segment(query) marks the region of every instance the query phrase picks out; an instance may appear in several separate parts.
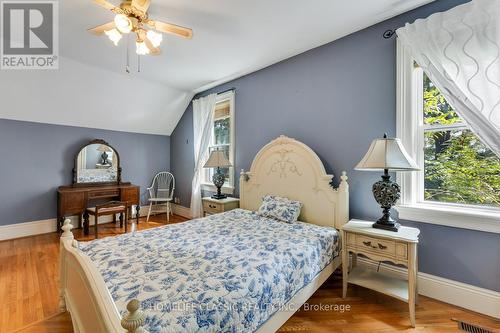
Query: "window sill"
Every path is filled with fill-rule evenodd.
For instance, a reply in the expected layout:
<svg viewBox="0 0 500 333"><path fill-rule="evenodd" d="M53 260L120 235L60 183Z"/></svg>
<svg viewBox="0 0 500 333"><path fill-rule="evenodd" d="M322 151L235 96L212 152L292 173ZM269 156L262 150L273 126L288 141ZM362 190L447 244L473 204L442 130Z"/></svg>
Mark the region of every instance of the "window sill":
<svg viewBox="0 0 500 333"><path fill-rule="evenodd" d="M201 185L201 189L204 191L216 192L217 190L217 189L213 184L209 183L202 183ZM224 186L221 188L221 192L224 194L230 194L230 195L234 194L234 187L228 186Z"/></svg>
<svg viewBox="0 0 500 333"><path fill-rule="evenodd" d="M500 211L493 209L470 207L455 205L450 205L426 203L419 203L411 205L399 205L395 207L399 214L400 219L434 224L460 228L495 233L500 233Z"/></svg>

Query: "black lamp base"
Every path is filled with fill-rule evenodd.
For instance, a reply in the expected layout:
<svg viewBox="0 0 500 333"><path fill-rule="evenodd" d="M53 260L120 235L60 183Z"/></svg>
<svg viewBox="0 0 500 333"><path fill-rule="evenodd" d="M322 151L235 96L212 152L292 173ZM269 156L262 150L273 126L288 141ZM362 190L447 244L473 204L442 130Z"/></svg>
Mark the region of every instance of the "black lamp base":
<svg viewBox="0 0 500 333"><path fill-rule="evenodd" d="M391 207L395 204L400 197L400 188L398 184L390 180L390 176L386 168L382 177L382 180L377 182L373 185L372 190L375 199L380 205L383 210L383 216L379 218L377 222L373 224L373 228L381 229L390 231L397 232L401 225L391 216L390 211Z"/></svg>
<svg viewBox="0 0 500 333"><path fill-rule="evenodd" d="M221 188L224 184L225 180L225 177L221 172L219 167L217 167L217 171L216 172L213 176L212 180L217 189L217 193L213 195L212 196L213 199L224 199L228 197L226 195L221 193Z"/></svg>
<svg viewBox="0 0 500 333"><path fill-rule="evenodd" d="M216 193L217 194L213 194L211 197L211 198L216 199L223 199L227 198L227 195L224 194L220 194Z"/></svg>
<svg viewBox="0 0 500 333"><path fill-rule="evenodd" d="M371 226L374 228L381 229L396 232L398 232L398 230L401 226L400 224L396 222L390 223L382 223L379 221L378 221Z"/></svg>

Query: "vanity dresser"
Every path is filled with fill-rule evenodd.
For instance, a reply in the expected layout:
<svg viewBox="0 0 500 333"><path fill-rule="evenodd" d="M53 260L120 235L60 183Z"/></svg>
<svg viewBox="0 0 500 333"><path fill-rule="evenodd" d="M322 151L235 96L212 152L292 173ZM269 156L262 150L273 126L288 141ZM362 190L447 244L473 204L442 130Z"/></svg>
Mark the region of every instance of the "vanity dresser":
<svg viewBox="0 0 500 333"><path fill-rule="evenodd" d="M136 216L137 223L139 222L140 200L140 187L127 182L122 182L121 177L120 157L116 149L103 140L96 139L83 146L76 154L74 159L73 178L73 184L66 186L60 186L57 191L57 230L60 231L64 220L66 217L75 215L79 217L79 227L82 227L82 215L84 220L83 226L85 235L89 234L89 223L88 216L83 216L87 207L91 207L96 203L108 200L115 200L126 202L130 210L133 205L136 205ZM131 211L127 216L132 216Z"/></svg>

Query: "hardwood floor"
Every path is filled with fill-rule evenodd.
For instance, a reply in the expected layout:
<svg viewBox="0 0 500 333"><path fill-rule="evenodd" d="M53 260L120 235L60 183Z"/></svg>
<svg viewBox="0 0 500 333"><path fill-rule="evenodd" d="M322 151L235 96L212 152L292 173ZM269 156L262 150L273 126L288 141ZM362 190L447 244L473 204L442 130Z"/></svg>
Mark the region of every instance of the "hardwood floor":
<svg viewBox="0 0 500 333"><path fill-rule="evenodd" d="M0 299L4 305L0 308L0 333L10 332L58 313L59 245L59 234L55 233L46 234L0 242ZM143 217L138 226L139 230L157 227L166 224L166 215L151 216L148 225ZM99 238L123 233L124 229L117 228L113 223L99 225ZM73 230L76 240L94 240L93 227L90 227L90 236L84 236L82 229ZM185 222L185 218L175 215L169 219L171 223ZM129 232L132 227L129 223Z"/></svg>
<svg viewBox="0 0 500 333"><path fill-rule="evenodd" d="M335 274L308 301L309 308L303 307L280 328L279 332L388 332L404 331L415 332L458 332L457 324L450 319L455 318L473 323L500 332L500 321L424 297L420 297L416 313L417 328L410 329L407 304L386 296L360 287L350 286L347 299L341 299L341 275ZM0 300L4 301L0 313L0 332L44 333L73 332L69 313L58 314L58 276L59 236L55 233L0 242ZM123 229L117 228L112 223L99 225L99 237L110 236L123 233ZM151 217L150 224L139 223L139 230L165 225L165 214ZM335 311L332 305L350 305L350 311ZM75 237L80 240L93 239L93 234L85 238L80 230L75 230ZM169 223L178 223L186 220L179 216L174 216ZM313 309L322 305L331 305L329 310Z"/></svg>

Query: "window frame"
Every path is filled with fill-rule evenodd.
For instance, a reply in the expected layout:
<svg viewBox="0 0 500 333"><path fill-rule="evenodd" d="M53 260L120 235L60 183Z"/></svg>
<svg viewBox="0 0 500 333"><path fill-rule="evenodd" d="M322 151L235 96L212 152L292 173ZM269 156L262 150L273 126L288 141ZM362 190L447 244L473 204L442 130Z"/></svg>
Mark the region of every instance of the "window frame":
<svg viewBox="0 0 500 333"><path fill-rule="evenodd" d="M423 76L422 69L414 66L414 60L407 48L397 39L397 43L396 118L396 134L409 154L419 166L422 171L412 172L396 172L397 180L401 187L401 199L395 208L398 212L401 219L489 232L500 233L500 208L479 206L464 204L424 201L424 130L426 126L423 122ZM454 127L463 127L462 123Z"/></svg>
<svg viewBox="0 0 500 333"><path fill-rule="evenodd" d="M229 156L229 161L233 166L229 168L229 184L225 184L221 188L221 192L225 194L234 194L235 186L235 161L234 163L235 157L235 94L234 90L231 90L217 95L216 104L227 101L229 101L230 115L229 113L230 123L230 133ZM217 192L217 189L213 183L210 178L210 169L205 169L202 173L201 187L203 191ZM209 149L215 146L214 139L214 134L212 137L211 142ZM213 126L215 122L215 118L212 124L212 134L213 134Z"/></svg>

